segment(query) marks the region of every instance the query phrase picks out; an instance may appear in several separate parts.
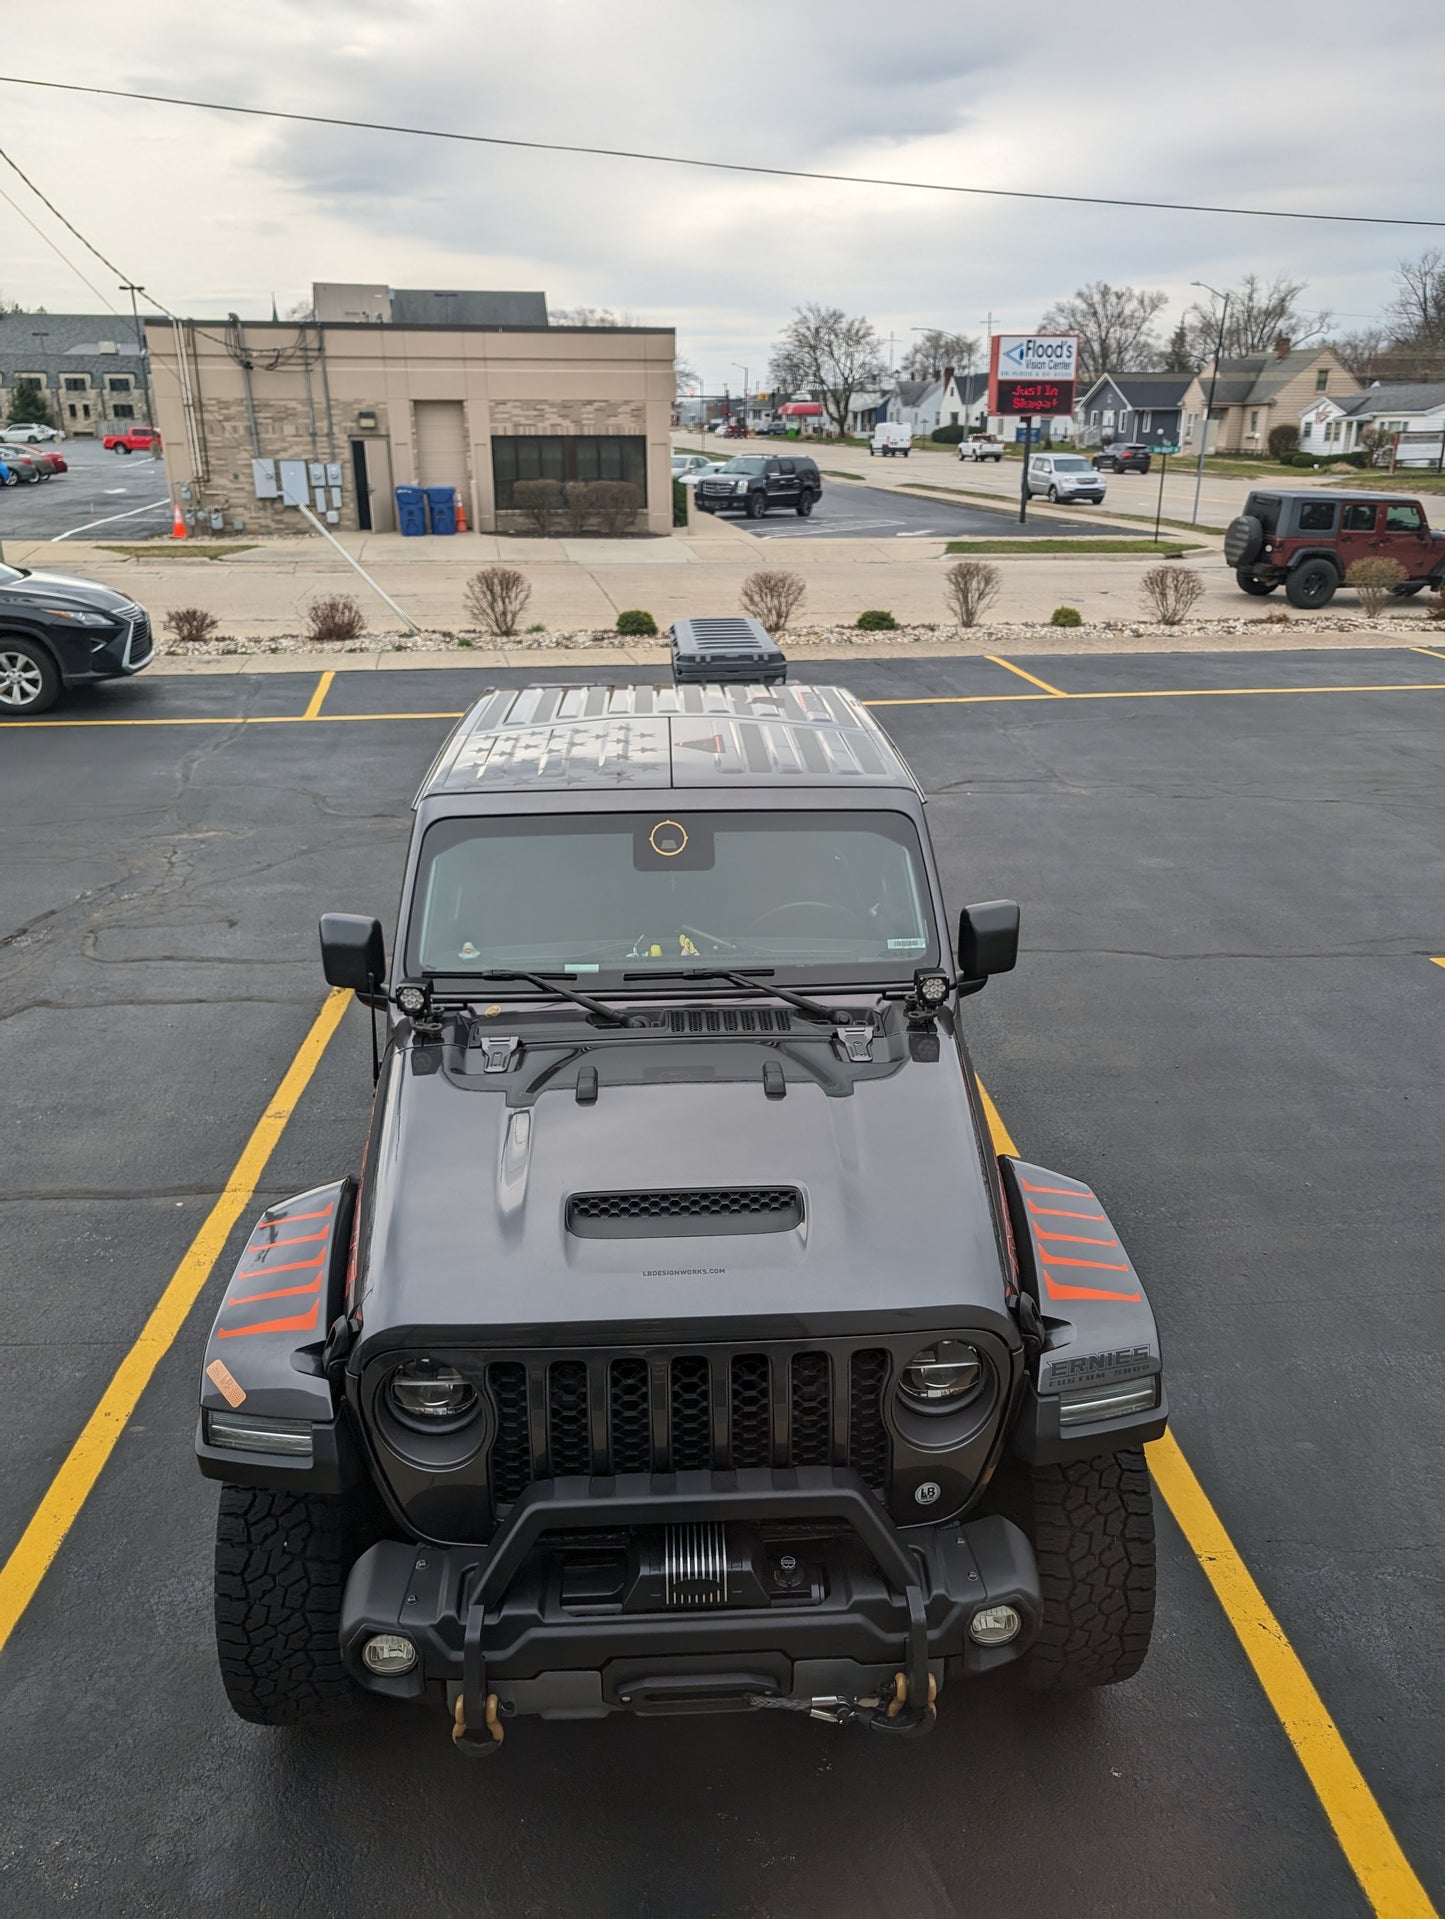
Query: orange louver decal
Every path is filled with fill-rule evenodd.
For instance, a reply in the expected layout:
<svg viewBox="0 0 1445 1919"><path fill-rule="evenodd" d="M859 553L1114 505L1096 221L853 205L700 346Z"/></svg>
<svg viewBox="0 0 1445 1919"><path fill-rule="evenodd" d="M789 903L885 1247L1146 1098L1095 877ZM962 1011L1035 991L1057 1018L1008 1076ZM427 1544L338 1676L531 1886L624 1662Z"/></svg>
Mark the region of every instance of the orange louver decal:
<svg viewBox="0 0 1445 1919"><path fill-rule="evenodd" d="M322 1301L319 1295L309 1312L291 1317L273 1319L249 1326L230 1329L216 1328L214 1336L218 1339L281 1332L303 1332L315 1330L319 1324Z"/></svg>

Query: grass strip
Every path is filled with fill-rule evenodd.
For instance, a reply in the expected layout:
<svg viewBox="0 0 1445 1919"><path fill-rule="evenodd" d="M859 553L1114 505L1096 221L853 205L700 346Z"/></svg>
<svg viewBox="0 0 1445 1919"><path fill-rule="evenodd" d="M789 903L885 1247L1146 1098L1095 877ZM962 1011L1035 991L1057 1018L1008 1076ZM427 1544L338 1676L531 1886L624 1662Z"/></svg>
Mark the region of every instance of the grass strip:
<svg viewBox="0 0 1445 1919"><path fill-rule="evenodd" d="M1067 553L1171 555L1205 550L1196 544L1163 541L1077 537L1045 538L954 539L945 545L944 554L1009 554L1026 557L1032 554L1063 554Z"/></svg>
<svg viewBox="0 0 1445 1919"><path fill-rule="evenodd" d="M213 544L199 543L190 540L171 542L166 538L143 544L129 545L97 543L102 549L133 559L196 559L211 560L224 559L255 548L258 542Z"/></svg>

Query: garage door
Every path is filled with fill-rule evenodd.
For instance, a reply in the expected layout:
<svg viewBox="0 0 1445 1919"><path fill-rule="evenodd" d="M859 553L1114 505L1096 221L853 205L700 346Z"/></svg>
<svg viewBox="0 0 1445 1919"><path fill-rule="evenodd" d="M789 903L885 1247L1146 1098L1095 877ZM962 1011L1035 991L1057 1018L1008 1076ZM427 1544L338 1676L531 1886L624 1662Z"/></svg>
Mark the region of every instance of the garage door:
<svg viewBox="0 0 1445 1919"><path fill-rule="evenodd" d="M459 401L416 401L415 406L415 428L419 485L451 486L465 491L467 486L466 440L463 403Z"/></svg>

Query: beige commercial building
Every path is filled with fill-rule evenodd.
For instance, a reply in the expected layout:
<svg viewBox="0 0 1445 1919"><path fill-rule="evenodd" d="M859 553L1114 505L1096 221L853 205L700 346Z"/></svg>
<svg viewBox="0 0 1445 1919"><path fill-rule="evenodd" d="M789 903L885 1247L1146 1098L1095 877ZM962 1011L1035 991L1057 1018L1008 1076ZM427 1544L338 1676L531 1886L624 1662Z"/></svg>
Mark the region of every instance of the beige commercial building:
<svg viewBox="0 0 1445 1919"><path fill-rule="evenodd" d="M401 298L394 295L370 319L251 322L200 320L146 322L155 405L172 492L201 523L253 532L300 532L299 500L337 529L396 531L398 486L453 488L472 530L520 530L527 524L513 503L512 486L526 478L630 480L643 495L636 531L669 535L672 523L669 426L674 395L675 331L665 328L405 323L384 316ZM485 296L427 295L457 301Z"/></svg>

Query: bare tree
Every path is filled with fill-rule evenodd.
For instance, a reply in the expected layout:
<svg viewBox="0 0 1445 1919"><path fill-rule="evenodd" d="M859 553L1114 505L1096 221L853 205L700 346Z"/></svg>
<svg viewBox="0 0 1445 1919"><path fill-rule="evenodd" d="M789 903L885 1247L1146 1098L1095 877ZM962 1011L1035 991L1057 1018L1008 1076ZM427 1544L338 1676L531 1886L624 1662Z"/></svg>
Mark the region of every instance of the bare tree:
<svg viewBox="0 0 1445 1919"><path fill-rule="evenodd" d="M901 370L905 377L916 380L939 378L947 368L964 375L973 371L979 360L980 343L977 338L938 329L930 329L921 333L902 359Z"/></svg>
<svg viewBox="0 0 1445 1919"><path fill-rule="evenodd" d="M1199 573L1176 565L1164 565L1148 570L1142 575L1141 584L1146 602L1160 623L1170 626L1178 625L1185 619L1204 591L1204 585Z"/></svg>
<svg viewBox="0 0 1445 1919"><path fill-rule="evenodd" d="M679 396L692 394L700 389L700 377L696 369L689 362L678 359L674 361L675 384L675 393Z"/></svg>
<svg viewBox="0 0 1445 1919"><path fill-rule="evenodd" d="M1267 282L1253 272L1246 274L1237 287L1230 289L1223 334L1223 358L1236 358L1265 352L1323 344L1329 333L1333 317L1326 311L1312 313L1300 308L1299 298L1307 286L1282 272ZM1207 303L1195 303L1186 311L1185 324L1190 348L1202 365L1213 361L1220 333L1221 302L1212 292Z"/></svg>
<svg viewBox="0 0 1445 1919"><path fill-rule="evenodd" d="M1401 261L1396 269L1396 295L1388 310L1401 340L1436 345L1445 343L1445 252L1432 248L1415 261Z"/></svg>
<svg viewBox="0 0 1445 1919"><path fill-rule="evenodd" d="M871 323L864 316L846 316L841 310L810 303L798 308L773 351L770 373L771 386L789 393L804 389L812 392L821 400L831 424L840 437L844 434L855 393L882 383L886 370L880 341Z"/></svg>
<svg viewBox="0 0 1445 1919"><path fill-rule="evenodd" d="M1106 372L1140 371L1155 366L1162 350L1153 323L1168 301L1164 291L1119 287L1100 281L1079 288L1070 299L1058 301L1045 312L1038 325L1041 332L1077 333L1080 337L1079 383L1082 387Z"/></svg>
<svg viewBox="0 0 1445 1919"><path fill-rule="evenodd" d="M464 597L468 613L496 638L508 637L516 634L518 622L530 599L532 587L518 569L494 564L478 571L466 583Z"/></svg>
<svg viewBox="0 0 1445 1919"><path fill-rule="evenodd" d="M575 307L549 309L549 324L554 326L615 328L636 326L640 323L636 315L628 310L618 311L607 307L577 306Z"/></svg>

